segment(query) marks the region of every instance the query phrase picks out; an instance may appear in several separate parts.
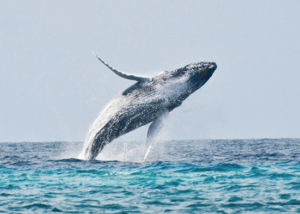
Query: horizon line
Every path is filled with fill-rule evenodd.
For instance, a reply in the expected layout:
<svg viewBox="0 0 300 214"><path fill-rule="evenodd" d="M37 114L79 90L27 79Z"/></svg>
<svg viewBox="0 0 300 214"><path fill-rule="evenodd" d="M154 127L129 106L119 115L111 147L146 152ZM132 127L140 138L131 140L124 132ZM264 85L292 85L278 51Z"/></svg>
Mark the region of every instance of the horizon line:
<svg viewBox="0 0 300 214"><path fill-rule="evenodd" d="M162 140L167 142L170 141L195 141L199 140L203 141L212 140L221 140L219 141L226 140L282 140L287 139L300 140L300 137L277 137L279 138L273 137L263 137L259 138L253 137L255 138L208 138L190 139L176 139ZM21 141L0 141L0 143L80 143L80 142L84 143L84 141L80 140L71 140L73 141L67 140L52 140L38 141L34 141L36 140L30 141L23 140ZM140 140L125 140L123 141L118 141L121 142L135 142Z"/></svg>

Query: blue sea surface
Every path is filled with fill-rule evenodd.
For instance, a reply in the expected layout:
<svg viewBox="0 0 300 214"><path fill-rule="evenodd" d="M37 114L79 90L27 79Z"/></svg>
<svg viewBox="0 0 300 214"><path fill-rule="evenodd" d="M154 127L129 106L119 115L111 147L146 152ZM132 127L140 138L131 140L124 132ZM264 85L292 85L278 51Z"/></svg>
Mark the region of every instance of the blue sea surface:
<svg viewBox="0 0 300 214"><path fill-rule="evenodd" d="M149 158L146 162L132 161L125 156L131 152L121 145L116 147L123 151L124 161L105 160L87 161L78 160L70 155L70 151L80 151L82 143L53 142L47 143L0 143L0 213L52 213L56 212L73 213L217 213L300 213L300 139L255 139L253 140L202 140L168 141L158 143L151 152ZM139 142L132 142L133 146ZM131 145L129 141L125 144Z"/></svg>

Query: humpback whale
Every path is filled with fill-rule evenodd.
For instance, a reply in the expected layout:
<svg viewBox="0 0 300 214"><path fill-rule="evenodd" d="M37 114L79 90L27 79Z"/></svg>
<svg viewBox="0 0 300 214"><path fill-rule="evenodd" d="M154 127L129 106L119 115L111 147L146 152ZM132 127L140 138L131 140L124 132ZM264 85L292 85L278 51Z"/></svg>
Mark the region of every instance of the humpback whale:
<svg viewBox="0 0 300 214"><path fill-rule="evenodd" d="M157 134L163 124L163 117L181 104L187 97L205 84L217 68L216 62L202 62L189 64L185 66L172 71L166 71L158 74L152 77L146 77L129 74L119 71L108 64L101 58L97 55L95 55L99 61L103 63L106 67L119 76L126 79L135 81L137 82L128 88L120 95L106 105L92 125L88 133L82 152L80 156L84 159L89 160L95 159L105 146L120 136L140 127L151 123L148 129L147 138L147 142L151 142Z"/></svg>

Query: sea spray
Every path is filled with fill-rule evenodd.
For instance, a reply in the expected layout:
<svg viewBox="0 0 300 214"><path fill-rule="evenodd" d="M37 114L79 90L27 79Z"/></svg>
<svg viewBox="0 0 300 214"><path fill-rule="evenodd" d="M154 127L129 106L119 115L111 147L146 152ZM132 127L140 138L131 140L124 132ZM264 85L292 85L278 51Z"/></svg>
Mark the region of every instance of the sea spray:
<svg viewBox="0 0 300 214"><path fill-rule="evenodd" d="M124 97L120 96L111 101L110 103L105 106L91 126L88 132L86 139L85 139L83 148L81 152L78 157L80 159L86 159L86 154L85 154L87 149L93 141L95 139L96 135L98 132L117 112L121 110L122 106L126 103L126 99Z"/></svg>

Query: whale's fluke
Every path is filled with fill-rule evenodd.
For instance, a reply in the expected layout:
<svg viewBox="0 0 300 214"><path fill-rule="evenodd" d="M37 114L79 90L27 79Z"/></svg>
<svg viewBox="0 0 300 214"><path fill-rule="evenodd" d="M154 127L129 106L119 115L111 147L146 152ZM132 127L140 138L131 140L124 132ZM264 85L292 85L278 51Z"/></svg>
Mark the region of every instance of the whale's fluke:
<svg viewBox="0 0 300 214"><path fill-rule="evenodd" d="M97 58L100 62L101 62L112 71L119 76L126 79L133 80L140 82L150 81L150 78L146 77L138 76L131 74L127 74L123 72L121 72L115 69L108 64L96 54L94 53L93 53Z"/></svg>

